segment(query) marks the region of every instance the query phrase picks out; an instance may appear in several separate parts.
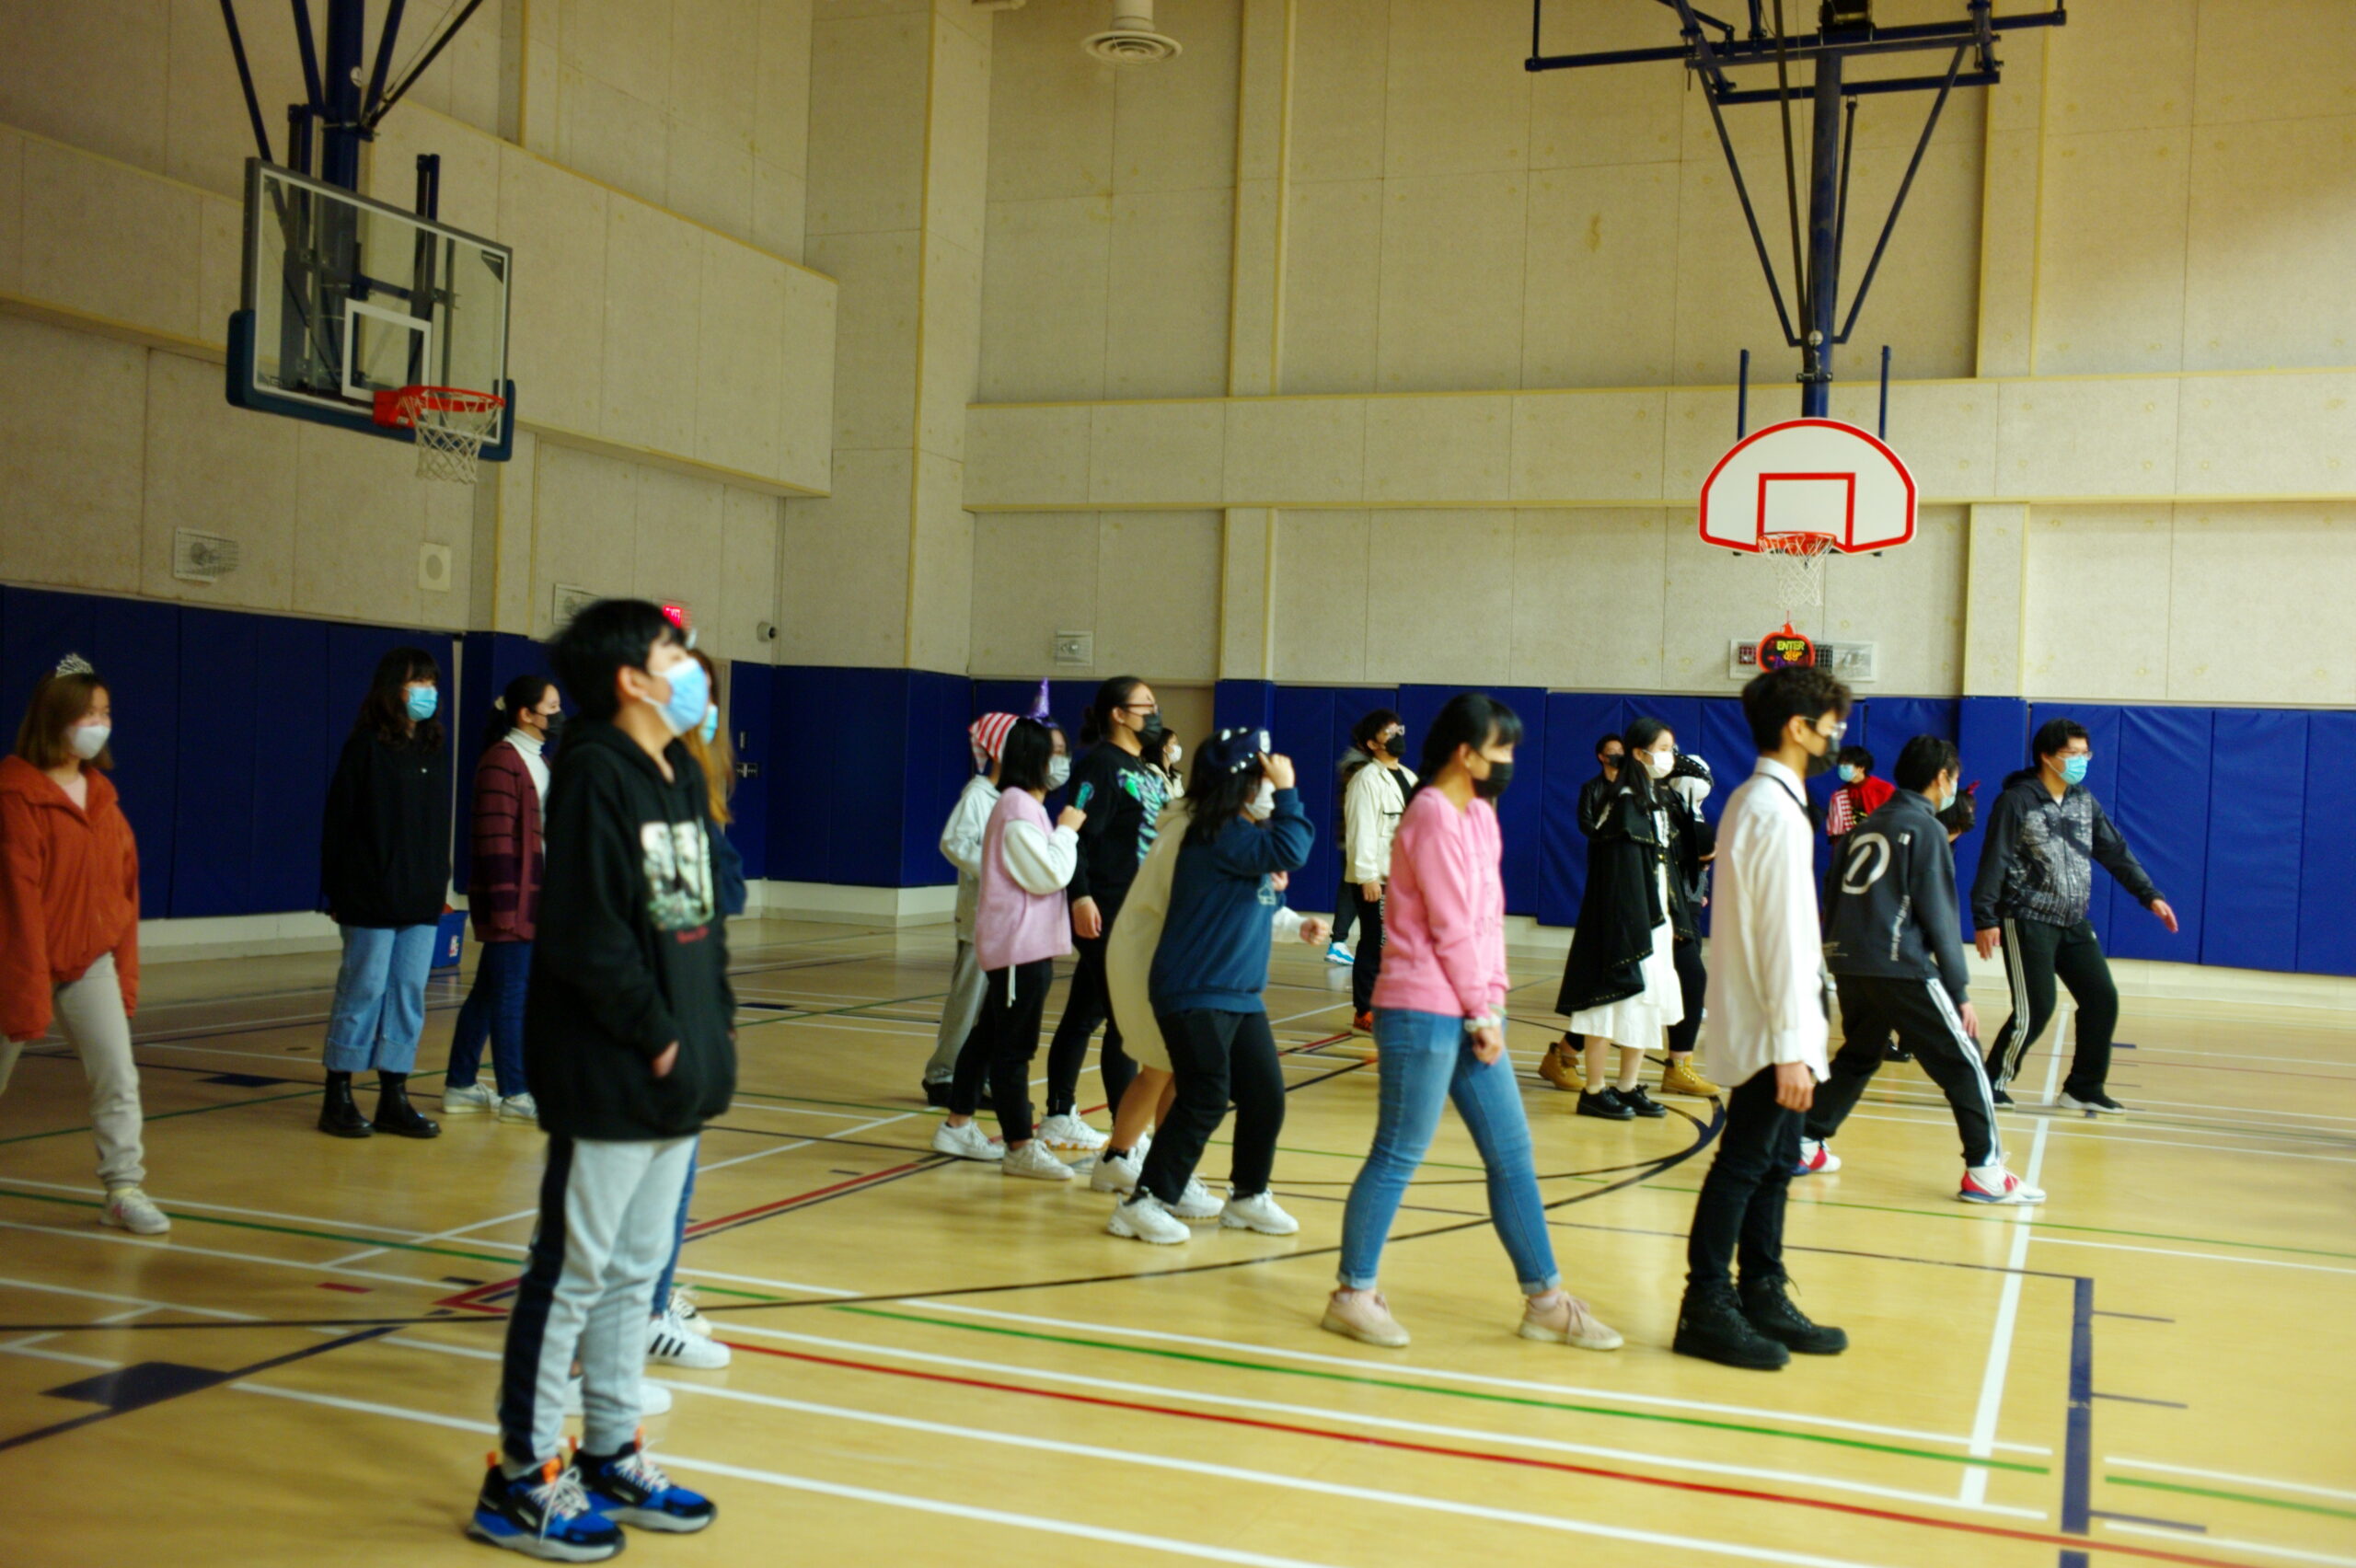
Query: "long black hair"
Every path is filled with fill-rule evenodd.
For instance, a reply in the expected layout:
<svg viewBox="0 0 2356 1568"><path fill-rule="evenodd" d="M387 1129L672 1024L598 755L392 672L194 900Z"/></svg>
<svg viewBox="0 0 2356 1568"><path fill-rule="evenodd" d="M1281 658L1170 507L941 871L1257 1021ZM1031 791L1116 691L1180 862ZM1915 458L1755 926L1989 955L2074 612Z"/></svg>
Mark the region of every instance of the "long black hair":
<svg viewBox="0 0 2356 1568"><path fill-rule="evenodd" d="M1426 730L1416 791L1430 787L1460 746L1468 745L1476 751L1491 744L1519 745L1524 726L1510 706L1483 692L1462 692L1450 698Z"/></svg>
<svg viewBox="0 0 2356 1568"><path fill-rule="evenodd" d="M519 728L518 716L541 702L555 684L545 675L525 674L512 678L490 710L482 741L485 749L496 744L513 729Z"/></svg>
<svg viewBox="0 0 2356 1568"><path fill-rule="evenodd" d="M1083 710L1080 739L1083 744L1093 745L1106 742L1116 727L1113 715L1127 706L1136 691L1147 684L1140 679L1127 674L1109 678L1100 684L1093 699ZM1158 757L1148 760L1160 764Z"/></svg>
<svg viewBox="0 0 2356 1568"><path fill-rule="evenodd" d="M1649 750L1660 735L1672 730L1667 722L1656 717L1641 716L1631 722L1621 738L1628 755L1623 763L1618 783L1634 793L1646 809L1649 810L1660 803L1666 780L1657 782L1652 778L1648 768L1636 759L1636 753Z"/></svg>
<svg viewBox="0 0 2356 1568"><path fill-rule="evenodd" d="M369 728L388 744L397 747L412 745L428 752L438 751L444 743L445 733L438 706L435 717L409 726L405 686L411 681L431 681L439 686L440 674L437 663L424 649L400 646L388 651L380 659L356 716L355 728Z"/></svg>

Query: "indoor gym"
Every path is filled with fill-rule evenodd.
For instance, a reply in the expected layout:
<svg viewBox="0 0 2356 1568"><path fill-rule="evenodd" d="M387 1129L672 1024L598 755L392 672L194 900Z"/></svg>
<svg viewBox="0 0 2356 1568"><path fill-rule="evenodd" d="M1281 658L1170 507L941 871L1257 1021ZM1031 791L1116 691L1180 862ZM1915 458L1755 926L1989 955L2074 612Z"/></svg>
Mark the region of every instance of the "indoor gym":
<svg viewBox="0 0 2356 1568"><path fill-rule="evenodd" d="M330 773L382 653L428 650L453 737L453 904L468 902L467 789L491 703L585 601L635 595L670 609L718 663L750 908L728 927L740 1079L703 1141L679 1269L732 1364L648 1369L673 1404L645 1425L662 1464L725 1515L700 1535L629 1539L647 1561L946 1563L991 1551L1329 1568L1576 1552L1596 1562L2356 1564L2356 1363L2342 1326L2356 1265L2356 963L2351 501L2356 6L2213 0L1679 6L1648 0L17 0L0 17L0 682L11 713L69 653L93 664L117 712L111 774L139 847L138 1089L158 1237L100 1225L87 1074L63 1034L27 1044L0 1101L0 1560L26 1564L492 1562L464 1537L542 1171L537 1130L436 1104L480 943L426 980L416 1096L439 1137L331 1139L315 1130L340 935L318 906ZM1073 740L1101 679L1146 679L1190 754L1218 726L1264 727L1298 764L1317 843L1288 896L1322 913L1343 880L1335 764L1363 713L1395 709L1413 750L1459 689L1493 691L1521 716L1519 781L1501 804L1512 1054L1565 1283L1626 1336L1610 1355L1525 1342L1465 1124L1449 1113L1393 1228L1383 1286L1415 1343L1382 1351L1319 1330L1380 1084L1344 966L1280 944L1265 995L1288 1089L1275 1184L1298 1236L1207 1228L1166 1249L1104 1235L1113 1198L940 1156L920 1078L952 982L953 870L938 847L979 715L1047 706ZM1843 1170L1794 1179L1786 1247L1799 1302L1852 1343L1768 1377L1672 1355L1687 1229L1727 1113L1716 1098L1606 1127L1537 1074L1588 870L1575 813L1599 736L1656 716L1716 770L1714 813L1751 763L1737 692L1785 628L1855 689L1846 738L1889 764L1916 733L1956 741L1982 815L2050 719L2086 730L2085 779L2174 910L2172 933L2100 871L2087 909L2122 995L2111 1117L2058 1108L2078 1019L2068 999L2014 1078L2002 1137L2041 1207L1956 1204L1954 1121L1918 1066L1885 1066L1838 1139ZM1733 449L1796 417L1840 421L1893 458L1799 462L1779 491ZM1842 513L1839 543L1798 566L1707 543L1718 478L1752 530ZM472 484L422 474L417 419L487 415L446 434ZM2004 963L1971 959L1983 1036L2012 1006ZM1109 1127L1091 1055L1078 1107Z"/></svg>

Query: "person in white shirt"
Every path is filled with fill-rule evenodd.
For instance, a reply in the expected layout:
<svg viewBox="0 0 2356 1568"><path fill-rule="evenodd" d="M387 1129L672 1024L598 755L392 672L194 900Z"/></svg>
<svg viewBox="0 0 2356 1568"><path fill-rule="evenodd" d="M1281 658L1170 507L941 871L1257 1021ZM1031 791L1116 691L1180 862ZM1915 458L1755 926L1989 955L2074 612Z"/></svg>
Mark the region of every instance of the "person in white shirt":
<svg viewBox="0 0 2356 1568"><path fill-rule="evenodd" d="M1348 772L1343 804L1345 882L1359 929L1352 974L1353 1026L1361 1032L1372 1033L1372 994L1379 977L1383 948L1383 902L1390 876L1392 847L1408 796L1417 784L1416 774L1403 764L1405 726L1391 709L1377 709L1362 720L1358 729L1369 732L1361 745L1367 759Z"/></svg>
<svg viewBox="0 0 2356 1568"><path fill-rule="evenodd" d="M1760 754L1754 775L1731 794L1719 824L1704 1055L1718 1081L1733 1086L1715 1158L1698 1196L1688 1248L1689 1274L1673 1344L1677 1353L1743 1367L1776 1370L1792 1354L1837 1354L1848 1345L1843 1331L1812 1322L1790 1301L1781 1250L1784 1208L1803 1127L1818 1083L1827 1078L1830 986L1824 965L1803 778L1827 764L1845 732L1851 692L1827 672L1809 666L1777 669L1752 679L1741 693L1744 714ZM1739 1251L1740 1291L1732 1271Z"/></svg>

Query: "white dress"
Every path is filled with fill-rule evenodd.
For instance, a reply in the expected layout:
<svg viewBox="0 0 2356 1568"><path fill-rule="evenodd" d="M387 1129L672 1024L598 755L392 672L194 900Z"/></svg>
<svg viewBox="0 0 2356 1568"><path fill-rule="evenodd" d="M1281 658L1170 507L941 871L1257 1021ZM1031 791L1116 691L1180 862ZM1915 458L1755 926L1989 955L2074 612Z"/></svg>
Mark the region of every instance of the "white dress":
<svg viewBox="0 0 2356 1568"><path fill-rule="evenodd" d="M1670 900L1667 867L1661 864L1655 869L1664 918L1652 931L1653 948L1639 967L1644 987L1637 995L1600 1007L1582 1010L1571 1016L1569 1032L1592 1039L1607 1040L1619 1045L1647 1050L1662 1049L1666 1029L1683 1020L1682 987L1675 969L1673 924L1667 917ZM1656 827L1661 843L1669 842L1665 813L1655 811Z"/></svg>

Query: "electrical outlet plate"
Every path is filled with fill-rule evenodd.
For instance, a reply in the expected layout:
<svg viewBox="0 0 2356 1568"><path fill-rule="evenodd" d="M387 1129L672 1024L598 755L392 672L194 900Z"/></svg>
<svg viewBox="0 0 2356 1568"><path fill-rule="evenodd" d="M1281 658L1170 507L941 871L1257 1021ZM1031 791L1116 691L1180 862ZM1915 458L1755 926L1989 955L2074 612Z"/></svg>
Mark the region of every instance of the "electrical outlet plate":
<svg viewBox="0 0 2356 1568"><path fill-rule="evenodd" d="M1093 662L1093 631L1069 631L1058 630L1052 635L1051 655L1055 664L1061 667L1092 667Z"/></svg>
<svg viewBox="0 0 2356 1568"><path fill-rule="evenodd" d="M447 593L452 589L452 551L448 545L430 543L422 544L419 558L419 587L427 592Z"/></svg>
<svg viewBox="0 0 2356 1568"><path fill-rule="evenodd" d="M1817 641L1818 663L1844 682L1852 685L1874 683L1877 679L1877 642ZM1746 680L1759 673L1757 660L1758 640L1735 639L1730 640L1727 674L1730 679Z"/></svg>

